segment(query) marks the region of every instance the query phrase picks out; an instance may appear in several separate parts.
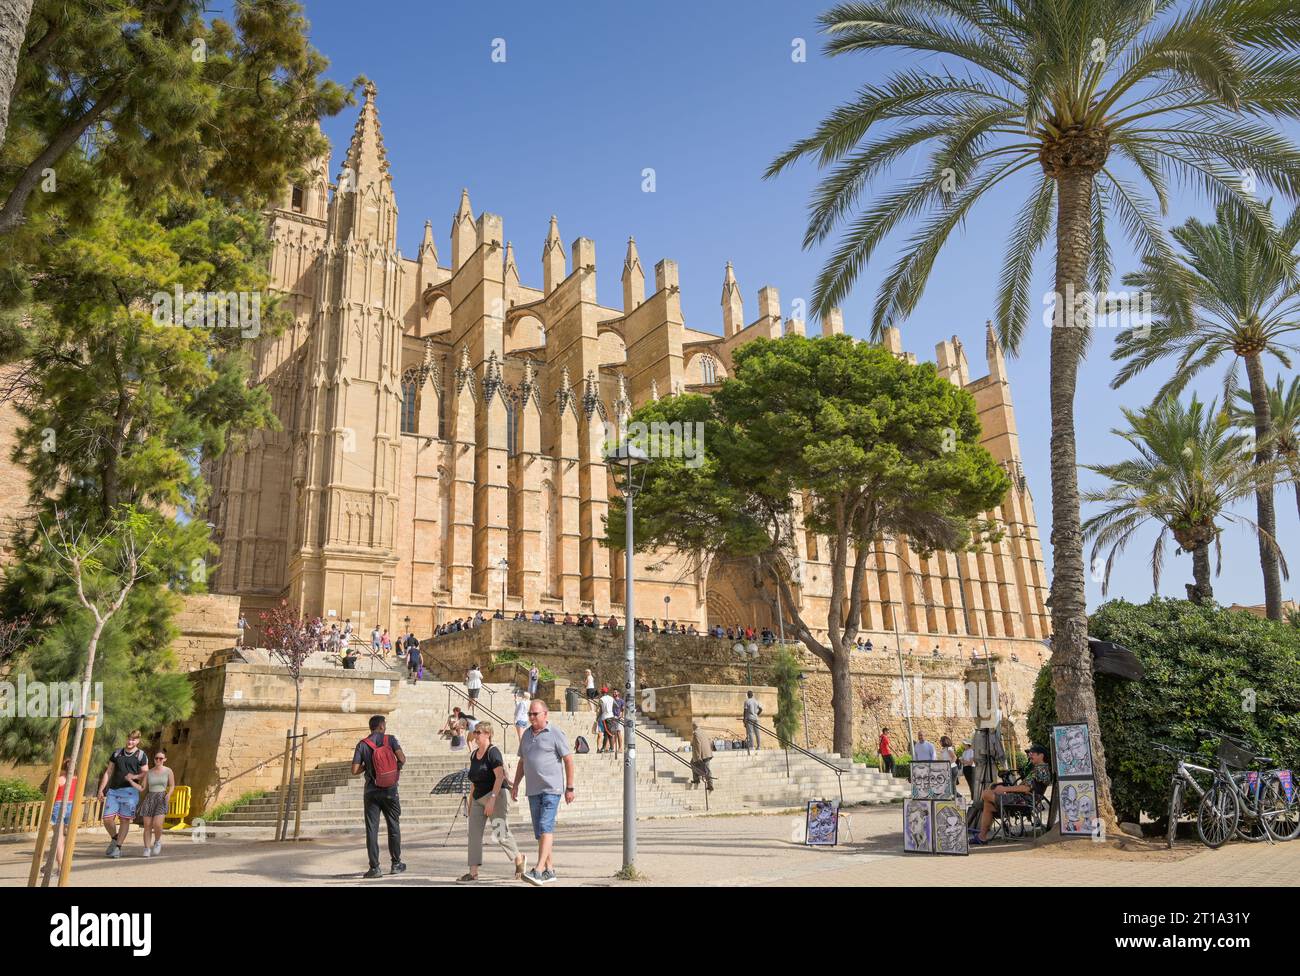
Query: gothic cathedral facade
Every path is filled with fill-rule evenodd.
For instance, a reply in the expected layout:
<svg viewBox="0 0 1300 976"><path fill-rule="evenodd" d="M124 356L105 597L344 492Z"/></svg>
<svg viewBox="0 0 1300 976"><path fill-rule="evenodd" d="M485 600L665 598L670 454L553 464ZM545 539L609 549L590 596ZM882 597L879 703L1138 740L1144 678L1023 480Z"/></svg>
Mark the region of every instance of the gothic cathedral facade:
<svg viewBox="0 0 1300 976"><path fill-rule="evenodd" d="M364 635L374 625L426 636L442 621L484 610L622 614L622 558L601 544L613 484L602 458L608 424L651 398L687 391L707 392L728 375L734 350L748 340L803 331L801 320L784 320L776 288L760 289L756 319L748 323L733 268L727 266L722 290L722 335L690 328L683 321L676 264L666 259L655 264L650 294L635 243L629 239L622 271L622 307L603 306L597 298L595 242L578 237L566 253L554 217L544 239L541 288L525 285L499 215L473 212L466 191L452 220L449 261L441 261L428 221L414 259L398 252L396 204L372 87L368 88L339 177L331 184L326 157L269 212L272 283L293 316L290 327L254 341L254 378L269 390L282 430L254 432L211 466L211 522L221 554L213 588L238 595L248 617L285 599L305 615L348 620ZM974 394L986 446L1011 474L1012 489L991 516L1004 527L1003 538L980 553L919 558L895 540L880 540L866 583L864 629L948 638L1040 640L1048 635L1047 584L1033 504L1025 484L1005 363L990 333L986 338L988 375L972 379L958 338L937 345L939 373ZM705 625L775 625L770 610L741 566L701 565L669 552L637 555L637 615ZM805 621L818 620L817 604L829 598L828 544L801 532L792 577ZM822 323L824 334L844 330L838 314ZM886 344L903 356L898 332L891 329Z"/></svg>

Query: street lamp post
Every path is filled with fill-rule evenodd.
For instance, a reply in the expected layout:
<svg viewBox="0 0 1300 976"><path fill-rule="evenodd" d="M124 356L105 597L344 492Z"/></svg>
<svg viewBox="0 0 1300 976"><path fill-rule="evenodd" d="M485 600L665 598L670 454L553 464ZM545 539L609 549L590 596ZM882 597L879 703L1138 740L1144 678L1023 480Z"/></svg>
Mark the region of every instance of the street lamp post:
<svg viewBox="0 0 1300 976"><path fill-rule="evenodd" d="M509 564L506 558L502 557L496 565L501 572L501 595L500 610L502 619L504 619L504 605L506 597L506 590Z"/></svg>
<svg viewBox="0 0 1300 976"><path fill-rule="evenodd" d="M625 501L625 656L626 676L624 718L625 732L623 810L623 870L629 874L634 871L636 848L636 760L635 717L637 704L636 691L634 605L634 538L633 513L634 497L640 487L634 475L634 469L640 465L643 470L649 456L639 447L626 441L615 450L606 455L605 462L615 471L622 470L624 476L621 488Z"/></svg>

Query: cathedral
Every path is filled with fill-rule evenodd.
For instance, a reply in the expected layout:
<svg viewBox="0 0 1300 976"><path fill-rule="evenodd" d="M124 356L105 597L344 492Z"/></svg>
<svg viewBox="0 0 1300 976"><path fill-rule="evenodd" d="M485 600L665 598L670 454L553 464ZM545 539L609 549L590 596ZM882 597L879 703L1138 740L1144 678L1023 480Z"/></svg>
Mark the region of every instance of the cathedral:
<svg viewBox="0 0 1300 976"><path fill-rule="evenodd" d="M729 374L735 349L750 339L805 332L802 320L784 318L777 288L762 287L749 322L733 268L724 270L720 334L688 326L683 319L676 262L660 259L648 279L633 239L626 244L620 306L602 305L596 292L596 243L580 236L566 249L553 216L541 247L541 287L527 285L500 215L474 212L464 191L451 223L449 251L441 258L428 220L413 259L398 252L396 204L372 86L368 87L342 167L331 184L327 155L268 212L272 284L293 316L290 327L254 341L254 379L268 390L283 429L255 431L210 467L212 523L222 562L210 583L217 592L237 595L248 618L284 599L306 615L349 622L364 635L374 626L428 636L440 622L482 611L622 614L623 559L600 544L614 483L602 459L608 425L648 400L685 391L708 393ZM986 376L971 379L963 346L956 337L937 346L939 374L972 392L983 428L983 442L1012 478L1004 503L988 515L1004 527L1002 540L978 553L917 556L901 541L880 539L866 581L864 630L908 634L916 644L1043 639L1049 633L1046 578L1033 504L1023 474L1009 386L1002 354L988 333ZM636 556L637 615L697 625L777 626L769 605L740 566L721 561L705 564L663 552ZM823 621L830 588L827 541L800 531L791 579L805 621ZM824 335L844 330L837 312L821 323ZM886 345L903 357L899 332L890 329Z"/></svg>

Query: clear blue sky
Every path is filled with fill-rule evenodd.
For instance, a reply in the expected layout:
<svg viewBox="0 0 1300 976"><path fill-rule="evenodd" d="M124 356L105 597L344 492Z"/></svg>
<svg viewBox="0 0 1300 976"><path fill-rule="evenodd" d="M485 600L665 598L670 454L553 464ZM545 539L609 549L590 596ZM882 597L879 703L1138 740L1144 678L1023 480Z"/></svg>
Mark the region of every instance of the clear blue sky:
<svg viewBox="0 0 1300 976"><path fill-rule="evenodd" d="M866 81L882 79L904 60L881 55L823 58L815 18L825 4L768 0L735 3L663 0L653 5L572 0L556 4L503 0L489 4L397 0L360 7L350 0L305 0L314 43L331 61L330 76L343 84L364 73L378 86L378 106L398 200L400 247L414 255L426 219L431 219L442 261L449 260L449 224L463 186L469 189L474 210L501 213L526 284L541 285L540 253L550 214L555 213L566 245L579 235L596 240L600 300L616 306L622 301L619 280L627 237L634 235L648 276L661 257L678 261L687 325L720 333L720 294L725 262L733 262L752 319L760 286L777 285L787 317L794 298L808 299L826 250L801 250L807 198L818 173L806 165L770 182L760 177L768 162ZM964 341L974 375L984 375L984 320L990 317L1008 224L1029 185L1027 177L985 202L937 263L926 297L904 328L904 346L930 360L936 341L956 334ZM1046 393L1048 330L1037 324L1009 365L1026 468L1050 567L1049 417ZM1116 461L1126 446L1108 431L1122 422L1119 406L1144 404L1167 375L1162 369L1112 392L1111 334L1099 331L1081 373L1077 418L1081 462ZM1223 538L1224 565L1214 587L1219 602L1263 602L1256 544L1243 530L1229 528ZM1143 601L1151 594L1150 533L1132 544L1112 579L1111 594ZM882 251L843 308L848 332L865 338L875 290L895 256ZM1181 597L1192 575L1189 556L1166 555L1162 593ZM1173 189L1169 226L1194 215L1213 216L1208 204L1192 190ZM1280 540L1293 553L1300 533L1289 488L1278 497ZM354 108L323 126L335 146L334 171L351 133ZM1050 289L1050 252L1039 261L1033 300ZM1116 234L1117 277L1132 266L1131 253ZM1203 398L1221 395L1220 372L1197 384ZM807 62L791 60L794 38L807 40ZM655 169L656 192L642 192L642 171ZM505 40L505 62L491 59L497 38ZM1100 602L1100 584L1089 582L1089 605ZM913 157L899 164L903 177L917 164Z"/></svg>

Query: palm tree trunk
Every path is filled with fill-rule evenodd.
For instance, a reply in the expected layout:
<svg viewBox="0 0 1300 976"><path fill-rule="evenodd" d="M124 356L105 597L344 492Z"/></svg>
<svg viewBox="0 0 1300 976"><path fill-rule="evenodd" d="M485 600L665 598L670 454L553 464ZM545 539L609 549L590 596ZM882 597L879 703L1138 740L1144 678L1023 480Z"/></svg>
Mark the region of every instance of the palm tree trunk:
<svg viewBox="0 0 1300 976"><path fill-rule="evenodd" d="M1101 736L1094 688L1091 654L1088 643L1084 556L1077 472L1077 454L1073 407L1086 326L1091 326L1093 306L1076 307L1077 298L1086 294L1091 242L1090 209L1094 173L1082 168L1066 168L1058 174L1057 252L1055 281L1057 312L1050 340L1050 373L1052 526L1050 538L1054 560L1051 590L1052 642L1052 674L1058 722L1086 723L1090 730L1098 792L1098 815L1111 830L1116 826Z"/></svg>
<svg viewBox="0 0 1300 976"><path fill-rule="evenodd" d="M33 0L0 0L0 149L5 141L19 58L26 32Z"/></svg>
<svg viewBox="0 0 1300 976"><path fill-rule="evenodd" d="M1258 542L1261 567L1263 572L1266 615L1270 620L1282 620L1281 580L1278 556L1275 549L1276 527L1273 478L1260 477L1256 491L1257 511L1256 522L1262 532ZM1251 353L1244 356L1254 413L1256 442L1255 464L1264 465L1271 459L1272 451L1268 440L1272 427L1268 387L1259 353Z"/></svg>
<svg viewBox="0 0 1300 976"><path fill-rule="evenodd" d="M1193 563L1194 586L1188 587L1188 596L1191 601L1199 605L1211 602L1213 598L1211 579L1209 548L1208 542L1203 542L1192 551Z"/></svg>

